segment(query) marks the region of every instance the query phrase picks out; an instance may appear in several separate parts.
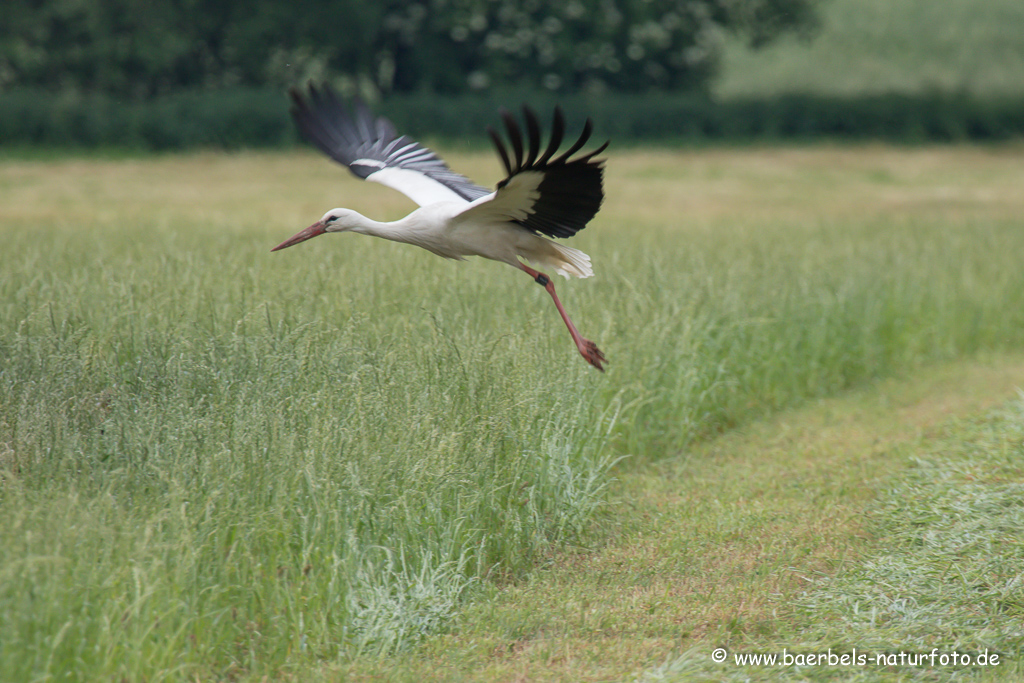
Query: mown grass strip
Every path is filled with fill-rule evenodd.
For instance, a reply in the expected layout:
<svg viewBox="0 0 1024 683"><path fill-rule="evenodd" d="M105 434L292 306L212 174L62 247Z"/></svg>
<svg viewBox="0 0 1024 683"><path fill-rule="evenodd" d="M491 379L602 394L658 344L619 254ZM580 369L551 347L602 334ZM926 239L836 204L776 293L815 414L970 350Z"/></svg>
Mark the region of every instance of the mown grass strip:
<svg viewBox="0 0 1024 683"><path fill-rule="evenodd" d="M812 680L948 680L955 678L1016 681L1024 672L1024 473L1024 392L1006 405L979 415L950 420L921 438L896 448L905 467L889 481L880 501L868 511L875 538L862 559L844 565L835 573L803 573L809 587L793 597L786 627L765 638L733 638L724 663L716 665L705 652L695 648L636 679L649 683L701 679L731 681ZM771 663L750 661L759 655L773 658Z"/></svg>

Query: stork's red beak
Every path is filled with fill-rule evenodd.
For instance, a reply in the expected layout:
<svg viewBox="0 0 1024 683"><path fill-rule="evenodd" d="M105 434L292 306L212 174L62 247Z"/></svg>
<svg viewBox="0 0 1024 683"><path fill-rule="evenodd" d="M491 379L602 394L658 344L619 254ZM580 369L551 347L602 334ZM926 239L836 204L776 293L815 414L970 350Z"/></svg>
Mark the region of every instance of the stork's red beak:
<svg viewBox="0 0 1024 683"><path fill-rule="evenodd" d="M322 234L326 233L326 226L323 221L320 221L302 230L272 249L271 251L281 250Z"/></svg>

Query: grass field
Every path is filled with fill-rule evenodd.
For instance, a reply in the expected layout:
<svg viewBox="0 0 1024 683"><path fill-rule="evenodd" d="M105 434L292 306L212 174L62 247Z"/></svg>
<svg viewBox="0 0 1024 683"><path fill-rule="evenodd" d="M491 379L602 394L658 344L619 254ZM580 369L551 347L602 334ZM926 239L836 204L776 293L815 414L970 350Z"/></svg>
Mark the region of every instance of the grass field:
<svg viewBox="0 0 1024 683"><path fill-rule="evenodd" d="M338 204L390 219L409 210L404 200L383 188L347 181L314 155L244 154L113 160L4 161L0 166L0 360L0 680L192 680L385 675L393 652L415 652L439 672L488 664L473 658L495 642L472 624L497 624L499 642L529 643L569 617L552 603L502 622L500 597L536 579L538 566L563 566L609 537L654 527L641 517L616 517L640 476L671 467L684 479L699 470L698 444L720 443L715 436L793 407L941 362L1018 350L1024 345L1024 196L1020 148L898 150L879 148L615 153L609 166L607 206L576 244L593 255L597 278L558 284L576 323L610 356L609 373L597 374L578 358L543 292L514 270L489 263L452 264L410 248L354 236L330 237L273 255L267 249ZM661 544L693 543L691 571L717 572L735 592L762 569L735 544L736 504L702 498L699 486L682 512L721 508L684 536L677 528ZM774 642L755 627L767 609L763 594L724 612L710 611L699 628L660 614L678 595L651 590L632 604L655 619L655 630L677 648L730 628L754 648ZM809 502L871 499L861 477L832 490L821 470L785 495L769 489L781 512L800 513ZM601 681L644 669L664 678L693 665L662 646L620 659ZM831 547L819 548L813 530L785 537L786 563L816 571L832 568ZM461 154L452 165L487 183L497 179L490 156ZM775 553L771 516L742 518L746 531L765 536L762 553ZM581 627L624 631L636 614L602 626L584 604L572 608ZM816 601L833 601L863 577L832 574ZM764 485L751 478L733 484L735 501L760 500ZM462 664L432 659L448 631ZM626 556L653 587L665 568Z"/></svg>
<svg viewBox="0 0 1024 683"><path fill-rule="evenodd" d="M895 3L882 0L825 0L820 5L821 27L811 38L790 36L762 50L751 51L738 41L727 42L721 78L714 88L721 97L746 96L771 96L794 92L839 96L853 96L895 92L914 95L935 92L965 92L985 97L1024 94L1024 5L1014 0L904 0Z"/></svg>

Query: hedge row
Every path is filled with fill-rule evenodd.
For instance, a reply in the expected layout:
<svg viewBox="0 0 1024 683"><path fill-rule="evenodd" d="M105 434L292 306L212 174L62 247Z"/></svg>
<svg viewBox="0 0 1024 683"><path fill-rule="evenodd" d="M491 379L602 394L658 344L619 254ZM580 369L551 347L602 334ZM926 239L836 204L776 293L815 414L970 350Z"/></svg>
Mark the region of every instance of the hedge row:
<svg viewBox="0 0 1024 683"><path fill-rule="evenodd" d="M577 96L559 101L571 122L591 116L597 125L597 134L622 143L664 141L684 143L833 139L880 140L911 143L931 141L995 141L1024 136L1024 96L982 99L965 94L887 95L842 99L807 95L716 102L704 97L673 95L635 96L614 94L597 98ZM107 148L170 150L200 147L224 148L289 146L298 140L288 114L287 98L277 90L241 89L225 91L188 92L148 101L122 101L103 95L79 96L25 90L0 93L0 147ZM556 102L552 95L532 93L509 93L444 99L423 95L395 97L378 106L403 132L430 139L486 141L483 129L496 121L496 109L528 100L539 112L548 111Z"/></svg>
<svg viewBox="0 0 1024 683"><path fill-rule="evenodd" d="M189 92L147 101L124 101L104 95L55 94L41 91L17 90L0 94L0 146L37 146L77 148L115 147L133 149L166 150L199 147L219 147L226 148L279 146L296 141L284 96L279 92L254 89L239 89L229 91Z"/></svg>

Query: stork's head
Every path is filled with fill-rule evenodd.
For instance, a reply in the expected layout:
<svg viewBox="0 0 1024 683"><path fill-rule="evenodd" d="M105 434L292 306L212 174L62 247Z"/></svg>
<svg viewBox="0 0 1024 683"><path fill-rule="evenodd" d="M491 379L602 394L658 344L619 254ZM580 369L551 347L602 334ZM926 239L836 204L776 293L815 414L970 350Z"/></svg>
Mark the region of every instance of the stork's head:
<svg viewBox="0 0 1024 683"><path fill-rule="evenodd" d="M354 211L343 208L336 208L327 212L319 221L300 231L271 250L275 251L289 247L325 233L334 232L342 232L351 229L357 225L360 214Z"/></svg>

